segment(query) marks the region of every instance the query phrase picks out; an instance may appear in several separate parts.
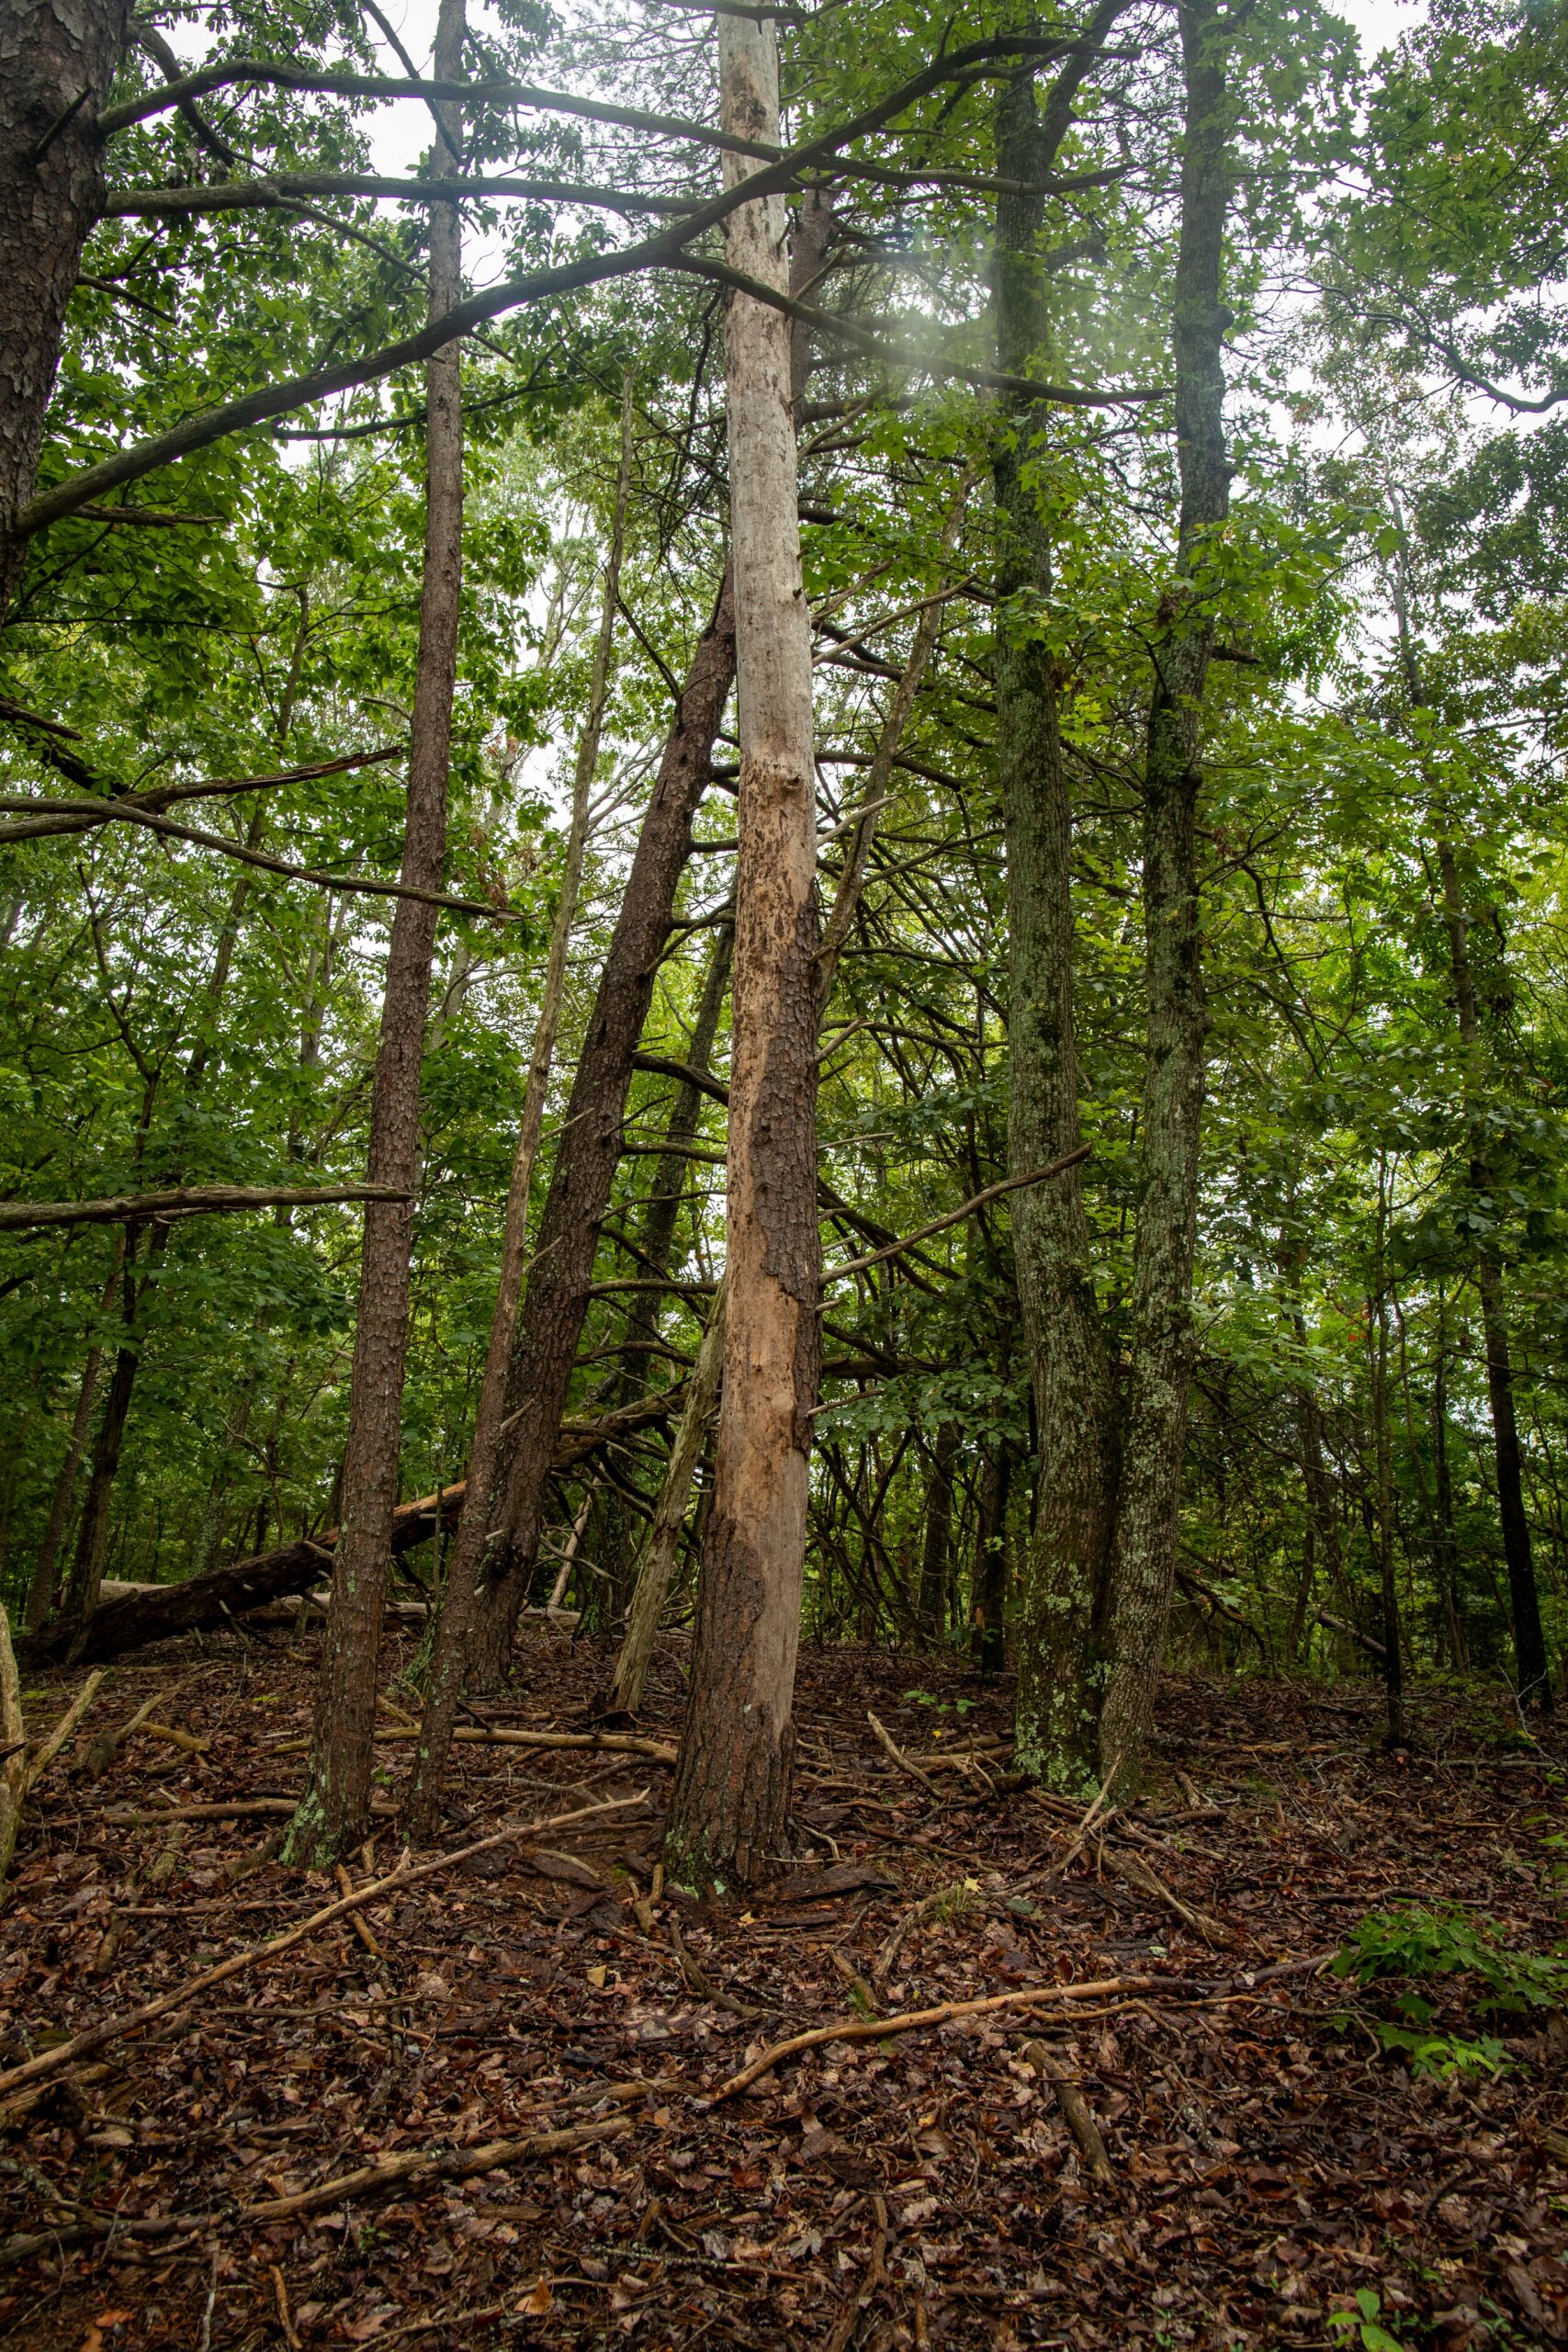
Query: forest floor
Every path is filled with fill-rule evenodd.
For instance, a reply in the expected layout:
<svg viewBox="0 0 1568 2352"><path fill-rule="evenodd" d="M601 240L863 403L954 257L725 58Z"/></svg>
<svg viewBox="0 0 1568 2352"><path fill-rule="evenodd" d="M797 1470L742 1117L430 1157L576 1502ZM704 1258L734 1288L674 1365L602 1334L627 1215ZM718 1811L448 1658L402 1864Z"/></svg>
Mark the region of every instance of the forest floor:
<svg viewBox="0 0 1568 2352"><path fill-rule="evenodd" d="M457 1751L447 1846L581 1803L650 1794L538 1845L504 1843L399 1891L186 2003L26 2094L0 2088L0 2345L62 2352L340 2346L1518 2346L1568 2343L1568 2031L1559 2010L1480 2018L1471 1974L1427 1982L1437 2030L1491 2045L1504 2070L1422 2078L1379 2038L1398 1991L1335 1977L1326 1962L1368 1912L1450 1905L1524 1952L1549 1952L1562 1934L1563 1730L1529 1753L1484 1693L1417 1692L1406 1752L1385 1754L1373 1687L1169 1680L1146 1799L1100 1834L1077 1809L997 1786L1000 1764L947 1761L1006 1731L1010 1694L945 1662L850 1647L802 1654L796 1802L801 1854L750 1901L706 1906L652 1889L666 1765L653 1758L469 1742ZM96 1779L64 1755L40 1782L0 1924L0 2070L155 1996L311 1915L339 1893L269 1860L308 1728L313 1644L175 1645L123 1666L96 1700L76 1751L153 1697L153 1719ZM599 1645L532 1632L513 1696L482 1711L501 1729L578 1726L606 1667ZM712 2094L774 2041L833 2020L868 2022L999 1993L1012 2005L809 2049L715 2103ZM640 1732L669 1739L680 1720L679 1645L662 1647ZM397 1866L392 1804L409 1748L383 1747L386 1815L351 1883ZM58 1715L75 1682L62 1677L30 1695L29 1726ZM569 2141L489 2157L489 2143L563 2132Z"/></svg>

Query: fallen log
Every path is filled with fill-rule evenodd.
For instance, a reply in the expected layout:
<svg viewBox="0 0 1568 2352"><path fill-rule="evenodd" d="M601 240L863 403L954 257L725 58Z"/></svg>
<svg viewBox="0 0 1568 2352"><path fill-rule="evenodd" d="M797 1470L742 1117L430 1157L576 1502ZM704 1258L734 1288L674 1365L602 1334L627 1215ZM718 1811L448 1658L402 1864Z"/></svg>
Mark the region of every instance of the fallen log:
<svg viewBox="0 0 1568 2352"><path fill-rule="evenodd" d="M215 1568L177 1585L142 1587L106 1603L94 1613L74 1652L74 1663L101 1663L158 1641L218 1626L278 1600L292 1598L310 1589L330 1566L338 1530L331 1531ZM680 1412L685 1383L677 1383L587 1424L568 1424L561 1432L552 1465L557 1476L566 1475L602 1446ZM467 1482L460 1481L399 1507L394 1515L390 1547L395 1556L457 1525L463 1506ZM18 1661L29 1673L66 1661L79 1631L75 1621L61 1617L16 1644Z"/></svg>

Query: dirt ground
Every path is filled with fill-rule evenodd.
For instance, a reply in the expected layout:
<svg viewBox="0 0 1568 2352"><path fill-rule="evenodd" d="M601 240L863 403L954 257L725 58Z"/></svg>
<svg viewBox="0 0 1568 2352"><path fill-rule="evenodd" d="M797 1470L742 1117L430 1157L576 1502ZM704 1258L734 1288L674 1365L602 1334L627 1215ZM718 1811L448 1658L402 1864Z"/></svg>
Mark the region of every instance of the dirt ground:
<svg viewBox="0 0 1568 2352"><path fill-rule="evenodd" d="M1504 2040L1504 2072L1419 2080L1377 2034L1391 1997L1333 1975L1326 1962L1366 1912L1413 1904L1458 1905L1537 1954L1562 1936L1563 1731L1530 1750L1484 1693L1416 1692L1408 1750L1386 1755L1372 1687L1168 1681L1146 1799L1104 1826L1006 1781L1010 1692L931 1658L843 1647L802 1657L795 1856L750 1899L700 1905L654 1880L667 1764L657 1756L470 1740L458 1750L446 1849L586 1804L646 1797L531 1842L512 1839L390 1893L33 2085L5 2079L28 2058L262 1943L339 1897L341 1883L286 1872L269 1854L299 1775L315 1650L285 1635L174 1645L119 1668L39 1789L0 1924L0 2345L42 2352L384 2346L1519 2346L1568 2343L1568 2037L1558 2011L1479 2019L1459 1976L1429 1984L1438 2027ZM512 1698L469 1714L470 1731L579 1731L607 1660L593 1642L532 1632ZM395 1799L409 1747L389 1711L377 1833L343 1885L397 1867ZM661 1649L639 1735L667 1742L680 1723L682 1647ZM775 2042L838 2019L864 2030L786 2056L748 2087L713 2094ZM152 1716L94 1777L84 1752L152 1697ZM29 1729L57 1717L77 1683L62 1677L29 1694ZM1001 1994L1010 2004L896 2030L900 2016ZM406 1706L392 1645L386 1689Z"/></svg>

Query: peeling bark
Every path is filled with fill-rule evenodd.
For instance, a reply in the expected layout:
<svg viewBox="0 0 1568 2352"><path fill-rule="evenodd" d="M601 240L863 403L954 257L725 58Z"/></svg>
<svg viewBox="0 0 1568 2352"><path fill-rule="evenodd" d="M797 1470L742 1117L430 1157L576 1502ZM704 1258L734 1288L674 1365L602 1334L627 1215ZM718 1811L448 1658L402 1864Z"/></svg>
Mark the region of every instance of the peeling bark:
<svg viewBox="0 0 1568 2352"><path fill-rule="evenodd" d="M689 1699L665 1838L671 1866L686 1879L749 1882L770 1869L785 1840L793 1757L793 1704L807 1518L809 1442L820 1351L816 1148L818 938L810 624L801 579L789 329L777 312L744 295L730 296L726 334L730 491L741 762L733 992L724 1375L712 1501L705 1537ZM773 22L723 15L717 23L723 127L759 141L779 139L777 42ZM739 207L727 222L727 260L745 275L782 289L788 283L784 203L773 197ZM747 159L726 154L729 185L750 175Z"/></svg>

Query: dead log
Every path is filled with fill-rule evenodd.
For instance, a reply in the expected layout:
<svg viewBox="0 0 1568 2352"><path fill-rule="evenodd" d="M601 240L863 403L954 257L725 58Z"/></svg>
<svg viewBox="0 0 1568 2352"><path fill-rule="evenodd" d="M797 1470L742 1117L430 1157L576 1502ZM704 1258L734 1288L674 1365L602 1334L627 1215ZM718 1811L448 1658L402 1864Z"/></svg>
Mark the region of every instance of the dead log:
<svg viewBox="0 0 1568 2352"><path fill-rule="evenodd" d="M176 1585L141 1587L103 1605L92 1615L74 1662L101 1663L152 1643L222 1625L247 1612L307 1590L329 1569L338 1531L332 1531L222 1566ZM593 1421L563 1428L553 1463L556 1476L567 1475L603 1445L619 1441L637 1430L669 1420L681 1410L685 1383L677 1383ZM458 1523L467 1486L461 1481L398 1507L393 1519L391 1548L396 1556ZM60 1618L17 1644L17 1660L28 1673L64 1662L79 1630L73 1619Z"/></svg>

